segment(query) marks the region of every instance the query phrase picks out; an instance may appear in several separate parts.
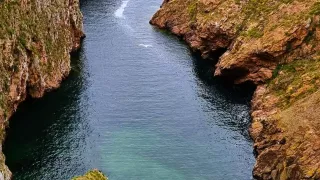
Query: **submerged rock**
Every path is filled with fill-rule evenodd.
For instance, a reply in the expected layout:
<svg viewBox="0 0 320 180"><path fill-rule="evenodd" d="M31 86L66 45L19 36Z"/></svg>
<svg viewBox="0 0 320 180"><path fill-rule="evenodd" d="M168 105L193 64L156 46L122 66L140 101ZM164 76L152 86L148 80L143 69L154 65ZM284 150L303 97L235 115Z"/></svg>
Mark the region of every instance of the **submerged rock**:
<svg viewBox="0 0 320 180"><path fill-rule="evenodd" d="M254 168L253 174L256 179L320 179L320 134L318 130L320 126L319 120L320 76L319 70L320 66L320 3L316 0L301 1L297 0L259 0L255 1L247 0L176 0L172 1L164 1L160 9L153 17L150 23L164 29L168 30L181 37L188 43L192 50L201 54L204 59L216 61L214 76L222 77L234 83L252 82L258 86L252 101L252 124L250 132L254 142L254 146L257 156L257 162Z"/></svg>
<svg viewBox="0 0 320 180"><path fill-rule="evenodd" d="M88 172L83 176L75 177L71 179L73 180L108 180L108 179L103 173L98 170L94 169L95 170L92 170Z"/></svg>

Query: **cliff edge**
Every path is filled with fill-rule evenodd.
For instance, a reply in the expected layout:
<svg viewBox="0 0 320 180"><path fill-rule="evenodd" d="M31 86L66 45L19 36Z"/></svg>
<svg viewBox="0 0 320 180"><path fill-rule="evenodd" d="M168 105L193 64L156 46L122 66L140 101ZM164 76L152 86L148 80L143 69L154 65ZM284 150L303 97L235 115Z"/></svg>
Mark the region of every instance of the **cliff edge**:
<svg viewBox="0 0 320 180"><path fill-rule="evenodd" d="M227 79L236 84L247 82L253 82L257 87L252 102L252 124L250 132L254 142L254 148L257 160L253 172L253 176L258 179L320 179L320 132L316 130L320 129L320 93L319 89L320 81L320 15L320 2L316 0L165 0L160 9L153 17L150 23L162 29L167 29L176 35L181 37L186 41L193 51L200 53L204 59L216 61L215 71L214 75Z"/></svg>
<svg viewBox="0 0 320 180"><path fill-rule="evenodd" d="M5 135L5 129L8 124L8 120L19 104L28 96L36 98L43 96L45 92L58 87L63 78L67 76L70 70L70 52L77 49L80 44L80 40L84 35L82 31L82 15L79 8L79 0L3 0L0 3L0 104L0 141L3 142ZM11 174L5 163L5 159L2 151L2 146L0 146L0 180L7 180L11 178Z"/></svg>

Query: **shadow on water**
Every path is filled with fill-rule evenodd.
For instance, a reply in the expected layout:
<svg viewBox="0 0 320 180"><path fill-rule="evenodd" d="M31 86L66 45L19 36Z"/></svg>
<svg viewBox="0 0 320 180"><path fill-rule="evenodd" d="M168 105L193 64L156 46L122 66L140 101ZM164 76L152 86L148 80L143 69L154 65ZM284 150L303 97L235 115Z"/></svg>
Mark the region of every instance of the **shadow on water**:
<svg viewBox="0 0 320 180"><path fill-rule="evenodd" d="M253 94L256 87L253 83L249 82L238 85L235 85L229 81L219 77L214 77L215 65L218 62L219 58L225 51L224 49L219 50L216 54L212 54L210 60L202 59L200 52L194 52L189 48L189 52L192 57L192 62L193 72L197 79L198 91L199 95L205 102L207 110L211 115L210 119L215 120L214 122L208 122L230 130L240 132L248 141L252 141L249 134L248 129L251 123L250 109L251 105L250 105ZM174 36L171 32L153 27L153 30L158 33L166 39L169 39L174 41L178 41L187 47L187 45L181 37Z"/></svg>
<svg viewBox="0 0 320 180"><path fill-rule="evenodd" d="M199 90L199 96L203 98L207 103L208 111L213 112L219 112L211 119L219 119L219 121L216 121L212 124L216 124L222 127L227 128L234 131L238 131L245 137L249 140L251 139L248 133L248 129L250 125L250 104L253 94L255 87L252 83L246 83L239 85L235 85L221 78L213 76L214 72L214 64L207 60L202 59L198 54L193 54L194 73L197 77L199 81L198 85L201 90ZM221 118L221 117L229 115L231 117ZM217 98L216 95L222 96L222 98Z"/></svg>
<svg viewBox="0 0 320 180"><path fill-rule="evenodd" d="M73 171L87 168L81 163L74 163L82 161L70 161L67 159L76 158L81 158L81 148L76 152L74 151L75 147L85 143L86 137L90 128L84 118L79 118L85 116L84 111L87 106L85 102L86 96L84 92L88 82L86 80L88 74L84 71L86 62L82 48L81 50L72 54L72 70L69 77L63 82L60 88L53 93L47 93L42 99L29 99L20 105L17 112L13 116L10 121L10 126L7 132L8 135L4 147L4 151L7 160L6 162L14 175L14 179L32 179L37 176L40 179L51 179L55 177L65 179L71 178L65 175L74 174ZM59 164L70 169L59 169Z"/></svg>

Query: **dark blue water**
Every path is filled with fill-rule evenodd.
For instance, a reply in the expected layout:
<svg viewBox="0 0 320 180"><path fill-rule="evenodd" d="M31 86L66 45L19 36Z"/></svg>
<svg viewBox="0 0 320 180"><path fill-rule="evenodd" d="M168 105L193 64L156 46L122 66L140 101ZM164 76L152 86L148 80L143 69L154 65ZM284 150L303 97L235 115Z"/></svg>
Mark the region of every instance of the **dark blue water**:
<svg viewBox="0 0 320 180"><path fill-rule="evenodd" d="M242 88L226 86L220 81L212 78L212 66L207 62L192 56L186 45L175 37L154 28L147 23L163 0L132 0L123 2L114 0L83 0L80 5L84 15L85 30L87 37L84 41L82 49L73 55L71 75L58 90L47 94L43 99L30 100L23 104L11 120L5 150L8 165L12 171L16 180L60 180L67 179L93 168L99 168L113 180L221 180L229 179L246 180L250 179L254 160L251 141L246 131L250 122L249 113L249 104L251 93Z"/></svg>

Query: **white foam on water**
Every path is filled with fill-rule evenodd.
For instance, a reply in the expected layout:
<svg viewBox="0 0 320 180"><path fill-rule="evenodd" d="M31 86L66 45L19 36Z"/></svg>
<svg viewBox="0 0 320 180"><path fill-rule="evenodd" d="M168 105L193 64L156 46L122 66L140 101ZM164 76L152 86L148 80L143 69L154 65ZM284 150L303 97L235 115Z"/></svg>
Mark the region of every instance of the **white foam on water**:
<svg viewBox="0 0 320 180"><path fill-rule="evenodd" d="M153 47L152 45L146 44L140 44L138 45L146 48Z"/></svg>
<svg viewBox="0 0 320 180"><path fill-rule="evenodd" d="M123 16L124 11L128 4L129 0L124 0L126 1L123 1L121 6L115 11L114 15L118 18L124 18L124 14Z"/></svg>

